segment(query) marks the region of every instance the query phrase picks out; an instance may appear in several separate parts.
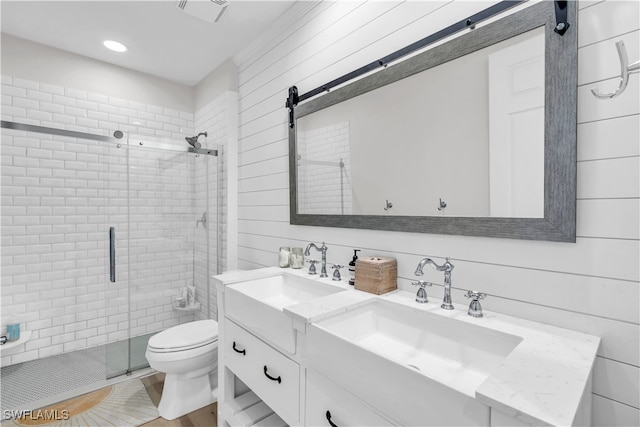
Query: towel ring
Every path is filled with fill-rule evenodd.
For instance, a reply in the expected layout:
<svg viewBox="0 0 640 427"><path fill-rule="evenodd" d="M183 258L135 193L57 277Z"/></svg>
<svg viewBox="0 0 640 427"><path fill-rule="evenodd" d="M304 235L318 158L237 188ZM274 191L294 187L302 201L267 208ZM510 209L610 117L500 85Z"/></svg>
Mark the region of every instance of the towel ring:
<svg viewBox="0 0 640 427"><path fill-rule="evenodd" d="M624 43L625 42L621 40L616 43L621 69L621 75L620 77L621 81L618 89L610 93L606 94L601 93L596 87L592 88L591 91L596 98L601 99L611 99L620 95L627 87L629 78L629 74L640 72L640 61L629 64L627 53Z"/></svg>

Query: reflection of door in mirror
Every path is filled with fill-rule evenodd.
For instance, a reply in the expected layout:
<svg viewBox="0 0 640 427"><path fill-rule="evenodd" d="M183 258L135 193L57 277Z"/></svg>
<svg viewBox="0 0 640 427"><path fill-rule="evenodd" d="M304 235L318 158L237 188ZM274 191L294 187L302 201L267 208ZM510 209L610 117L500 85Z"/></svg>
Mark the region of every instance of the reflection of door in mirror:
<svg viewBox="0 0 640 427"><path fill-rule="evenodd" d="M539 142L544 140L544 33L540 30L536 36L493 53L489 57L489 166L490 217L521 217L544 218L544 146Z"/></svg>

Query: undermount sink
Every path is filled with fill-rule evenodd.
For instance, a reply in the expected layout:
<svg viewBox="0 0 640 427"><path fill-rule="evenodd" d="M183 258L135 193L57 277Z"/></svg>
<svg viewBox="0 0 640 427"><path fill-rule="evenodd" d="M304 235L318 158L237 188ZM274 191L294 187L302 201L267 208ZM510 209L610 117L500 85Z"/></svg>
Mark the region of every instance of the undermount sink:
<svg viewBox="0 0 640 427"><path fill-rule="evenodd" d="M317 327L344 341L378 355L389 361L409 368L427 377L469 396L473 397L477 388L500 363L523 340L518 337L436 314L383 300L375 300L360 307L316 323Z"/></svg>
<svg viewBox="0 0 640 427"><path fill-rule="evenodd" d="M390 415L398 425L421 426L455 425L480 426L490 424L490 408L475 399L475 391L513 350L522 338L474 325L468 322L382 299L374 299L336 315L313 323L307 328L309 368L318 371L381 411ZM403 390L402 399L395 399L389 390Z"/></svg>
<svg viewBox="0 0 640 427"><path fill-rule="evenodd" d="M283 308L306 302L317 298L344 291L345 289L313 279L309 279L288 273L283 273L261 278L242 282L227 286L225 290L225 309L228 316L237 323L244 326L264 339L280 347L291 354L295 353L295 331L292 327L292 318L283 312Z"/></svg>

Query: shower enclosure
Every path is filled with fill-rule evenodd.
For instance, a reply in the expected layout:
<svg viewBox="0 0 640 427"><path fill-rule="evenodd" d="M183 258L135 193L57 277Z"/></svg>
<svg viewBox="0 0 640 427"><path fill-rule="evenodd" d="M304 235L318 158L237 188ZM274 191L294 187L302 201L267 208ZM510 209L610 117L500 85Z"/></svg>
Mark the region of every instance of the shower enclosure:
<svg viewBox="0 0 640 427"><path fill-rule="evenodd" d="M144 355L148 339L153 333L184 322L214 317L209 286L209 277L222 269L221 219L222 150L211 142L202 140L202 149L181 141L162 141L115 132L112 137L2 121L2 256L2 317L15 316L21 325L23 340L2 345L2 409L13 409L77 389L148 366ZM188 286L196 286L196 303L188 307L176 307L173 300ZM38 388L37 381L48 382Z"/></svg>

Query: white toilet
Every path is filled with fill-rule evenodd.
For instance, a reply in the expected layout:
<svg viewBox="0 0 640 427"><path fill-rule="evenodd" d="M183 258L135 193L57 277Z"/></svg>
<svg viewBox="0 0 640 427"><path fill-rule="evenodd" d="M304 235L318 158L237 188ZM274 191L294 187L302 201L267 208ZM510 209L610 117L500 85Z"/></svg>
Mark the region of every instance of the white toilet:
<svg viewBox="0 0 640 427"><path fill-rule="evenodd" d="M168 420L172 420L216 401L218 329L218 323L214 320L202 320L187 323L172 327L153 336L149 340L145 355L151 367L158 371L166 373L162 396L158 409L160 416Z"/></svg>

